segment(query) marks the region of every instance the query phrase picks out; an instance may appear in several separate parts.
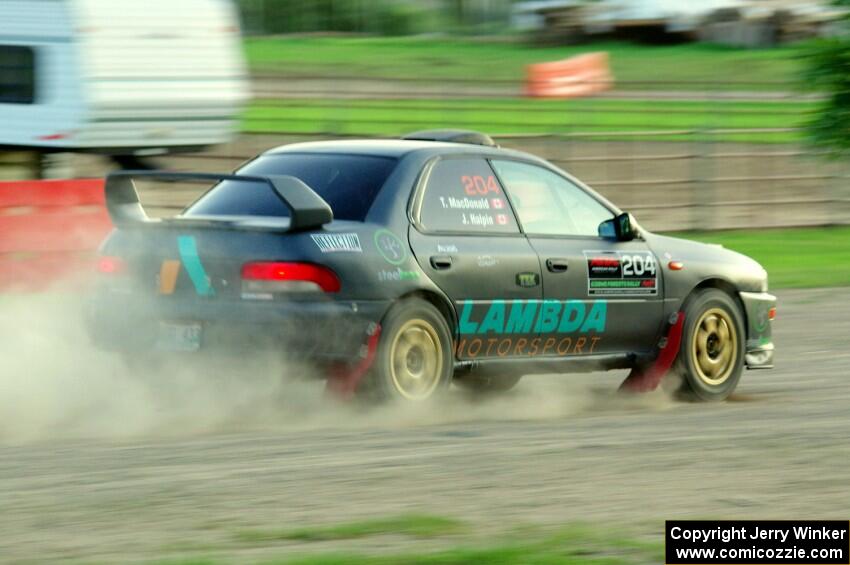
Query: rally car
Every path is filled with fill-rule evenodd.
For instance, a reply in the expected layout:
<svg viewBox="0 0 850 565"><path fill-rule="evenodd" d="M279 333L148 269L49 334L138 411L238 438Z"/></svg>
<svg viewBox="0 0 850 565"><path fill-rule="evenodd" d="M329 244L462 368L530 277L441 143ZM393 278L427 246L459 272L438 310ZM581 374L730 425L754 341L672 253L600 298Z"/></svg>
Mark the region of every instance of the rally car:
<svg viewBox="0 0 850 565"><path fill-rule="evenodd" d="M509 390L524 374L632 368L624 387L631 390L653 389L667 372L679 373L684 391L701 400L723 400L735 389L743 370L773 366L772 322L776 298L767 293L767 273L756 261L721 247L653 234L585 184L542 159L517 151L500 148L484 133L434 129L393 140L328 141L293 144L267 151L231 174L216 175L157 172L118 172L107 177L106 199L115 230L102 245L97 289L90 312L90 331L97 345L133 356L229 350L245 356L262 347L317 364L336 392L410 401L427 400L453 383L480 392ZM177 182L204 181L212 187L176 217L151 220L140 205L134 182L140 178Z"/></svg>

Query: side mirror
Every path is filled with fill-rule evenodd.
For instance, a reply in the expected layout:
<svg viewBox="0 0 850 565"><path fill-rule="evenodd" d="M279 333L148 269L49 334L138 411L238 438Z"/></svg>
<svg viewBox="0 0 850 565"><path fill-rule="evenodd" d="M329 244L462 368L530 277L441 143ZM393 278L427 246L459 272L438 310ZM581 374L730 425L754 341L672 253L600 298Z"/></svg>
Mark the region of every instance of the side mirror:
<svg viewBox="0 0 850 565"><path fill-rule="evenodd" d="M604 238L615 239L618 241L630 241L636 238L638 235L636 224L632 215L628 213L622 213L615 217L605 221L600 224L598 230L599 236Z"/></svg>

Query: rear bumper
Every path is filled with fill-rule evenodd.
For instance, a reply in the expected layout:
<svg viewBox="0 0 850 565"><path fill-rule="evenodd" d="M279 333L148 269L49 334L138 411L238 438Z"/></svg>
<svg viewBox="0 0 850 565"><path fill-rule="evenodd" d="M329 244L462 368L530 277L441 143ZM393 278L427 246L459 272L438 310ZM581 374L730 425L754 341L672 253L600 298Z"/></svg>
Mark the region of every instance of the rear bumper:
<svg viewBox="0 0 850 565"><path fill-rule="evenodd" d="M747 323L747 335L745 359L745 363L748 369L766 369L773 368L774 346L772 339L772 321L769 316L769 311L776 306L776 297L766 293L760 293L740 292L739 294L745 308Z"/></svg>
<svg viewBox="0 0 850 565"><path fill-rule="evenodd" d="M262 349L280 352L292 358L322 361L347 361L359 358L367 339L390 305L390 301L359 301L355 302L321 301L255 301L239 300L214 302L202 300L140 300L129 294L107 291L90 300L87 315L87 325L90 337L96 346L102 349L132 353L156 351L161 323L184 323L199 324L202 329L200 352L209 351L243 354Z"/></svg>

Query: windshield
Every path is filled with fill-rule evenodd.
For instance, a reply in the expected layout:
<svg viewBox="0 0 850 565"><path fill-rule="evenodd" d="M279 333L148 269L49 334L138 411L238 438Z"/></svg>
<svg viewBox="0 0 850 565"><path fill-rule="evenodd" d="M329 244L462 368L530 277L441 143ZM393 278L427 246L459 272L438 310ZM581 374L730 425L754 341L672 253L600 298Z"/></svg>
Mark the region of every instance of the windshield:
<svg viewBox="0 0 850 565"><path fill-rule="evenodd" d="M261 156L238 170L237 174L264 176L292 175L309 186L330 205L336 219L359 221L364 220L378 192L396 165L397 159L373 156L355 155L292 153L281 153ZM275 192L263 183L230 181L221 181L187 209L184 216L264 216L287 217L291 214Z"/></svg>

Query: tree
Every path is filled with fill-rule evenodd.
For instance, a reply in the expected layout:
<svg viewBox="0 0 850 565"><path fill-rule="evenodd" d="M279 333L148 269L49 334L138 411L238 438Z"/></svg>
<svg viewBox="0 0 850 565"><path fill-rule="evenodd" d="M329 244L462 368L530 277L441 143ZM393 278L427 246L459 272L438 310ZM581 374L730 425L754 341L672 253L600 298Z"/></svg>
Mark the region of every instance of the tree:
<svg viewBox="0 0 850 565"><path fill-rule="evenodd" d="M807 50L805 56L808 62L804 75L805 87L824 93L826 98L813 120L809 122L807 128L810 139L817 146L836 156L850 156L850 10L837 21L838 32L835 36L815 40ZM849 10L850 0L834 0L832 4Z"/></svg>

